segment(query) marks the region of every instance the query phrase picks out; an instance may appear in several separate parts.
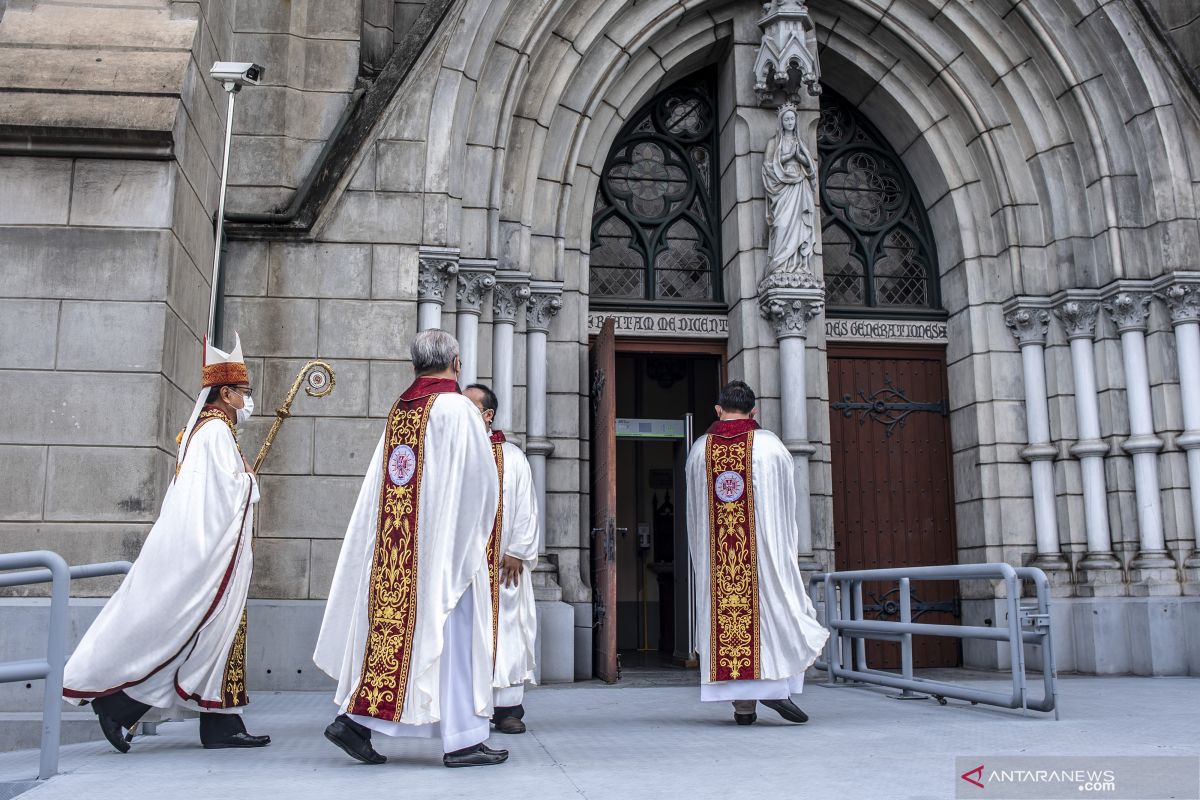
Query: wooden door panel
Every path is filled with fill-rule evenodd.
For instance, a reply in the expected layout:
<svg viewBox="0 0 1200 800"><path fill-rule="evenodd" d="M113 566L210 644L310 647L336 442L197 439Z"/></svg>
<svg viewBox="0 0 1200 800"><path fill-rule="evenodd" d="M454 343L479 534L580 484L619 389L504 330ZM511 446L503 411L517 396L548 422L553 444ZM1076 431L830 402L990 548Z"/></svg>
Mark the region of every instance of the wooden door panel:
<svg viewBox="0 0 1200 800"><path fill-rule="evenodd" d="M591 407L592 411L590 453L592 476L591 494L592 508L592 545L593 561L592 580L595 621L593 633L593 652L594 671L597 677L611 684L618 680L617 641L617 579L615 550L617 502L616 495L616 444L615 429L616 411L615 372L615 322L611 317L606 319L591 348L592 385L591 390Z"/></svg>
<svg viewBox="0 0 1200 800"><path fill-rule="evenodd" d="M943 348L866 346L830 346L829 357L831 433L836 570L953 564L957 562L953 515L953 497L945 364ZM913 615L923 622L957 624L958 583L954 582L919 582L912 585ZM914 638L914 666L955 666L960 662L958 640L936 637ZM862 587L868 618L898 619L897 585L877 584ZM868 665L879 669L900 667L899 644L885 642L867 642Z"/></svg>

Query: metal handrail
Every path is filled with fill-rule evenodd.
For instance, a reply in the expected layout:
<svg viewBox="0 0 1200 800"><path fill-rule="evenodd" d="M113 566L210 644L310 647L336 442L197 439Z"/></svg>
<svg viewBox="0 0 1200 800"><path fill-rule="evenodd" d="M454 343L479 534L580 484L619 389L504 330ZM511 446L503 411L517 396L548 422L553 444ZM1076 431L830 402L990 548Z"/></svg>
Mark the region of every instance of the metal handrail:
<svg viewBox="0 0 1200 800"><path fill-rule="evenodd" d="M835 685L838 679L875 684L902 690L901 697L917 697L916 692L932 693L942 702L948 697L1004 707L1050 711L1058 718L1056 699L1057 678L1050 633L1049 582L1043 571L1036 568L1015 568L1005 563L918 567L845 571L816 574L810 578L810 593L816 597L817 584L824 584L825 625L830 631L824 658L814 664L827 672L829 685ZM1009 642L1012 692L1006 693L913 677L912 635L932 635ZM1007 627L987 627L912 622L910 586L912 580L970 580L975 579L1001 579L1006 586ZM868 581L895 581L899 583L900 621L866 620L863 615L862 584ZM901 646L901 674L867 667L865 640L897 641ZM1027 691L1024 648L1026 644L1043 646L1043 697L1030 702ZM1025 607L1020 604L1021 581L1032 581L1036 590L1037 607Z"/></svg>
<svg viewBox="0 0 1200 800"><path fill-rule="evenodd" d="M126 561L70 566L56 552L43 550L0 554L0 572L0 588L48 582L52 583L46 659L40 659L0 662L0 683L36 680L44 680L41 747L38 779L45 780L55 775L58 769L61 723L63 678L66 656L69 615L69 592L71 580L128 573L132 565Z"/></svg>

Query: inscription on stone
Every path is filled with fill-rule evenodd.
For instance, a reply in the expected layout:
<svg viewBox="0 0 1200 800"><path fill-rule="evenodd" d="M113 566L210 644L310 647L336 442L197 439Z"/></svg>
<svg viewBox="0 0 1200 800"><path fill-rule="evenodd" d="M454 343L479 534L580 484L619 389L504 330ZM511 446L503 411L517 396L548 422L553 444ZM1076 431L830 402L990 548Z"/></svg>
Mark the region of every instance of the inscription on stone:
<svg viewBox="0 0 1200 800"><path fill-rule="evenodd" d="M593 312L588 315L589 334L598 333L605 319L610 317L614 319L616 336L711 338L722 339L728 338L728 318L723 315L621 312L617 313Z"/></svg>
<svg viewBox="0 0 1200 800"><path fill-rule="evenodd" d="M945 343L947 339L947 323L940 321L855 319L827 319L825 323L827 340L836 341L867 341L913 343Z"/></svg>

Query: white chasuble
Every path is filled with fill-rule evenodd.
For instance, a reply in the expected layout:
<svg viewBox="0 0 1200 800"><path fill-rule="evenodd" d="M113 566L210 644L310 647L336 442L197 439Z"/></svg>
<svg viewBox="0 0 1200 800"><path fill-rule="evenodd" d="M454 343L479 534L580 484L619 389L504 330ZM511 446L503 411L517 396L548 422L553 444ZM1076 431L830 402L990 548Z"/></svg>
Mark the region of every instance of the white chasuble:
<svg viewBox="0 0 1200 800"><path fill-rule="evenodd" d="M801 688L804 672L817 658L829 634L817 620L796 561L798 538L792 456L779 439L748 419L717 422L694 445L687 460L689 550L696 590L696 636L703 700L781 699Z"/></svg>
<svg viewBox="0 0 1200 800"><path fill-rule="evenodd" d="M207 407L191 430L175 478L167 489L159 518L150 531L131 570L86 633L65 667L64 698L76 703L122 690L133 699L161 709L179 705L199 712L236 709L247 702L244 665L245 637L244 612L252 569L253 504L260 499L255 478L247 473L230 424L221 412Z"/></svg>
<svg viewBox="0 0 1200 800"><path fill-rule="evenodd" d="M537 500L530 467L522 451L515 445L504 440L503 434L496 432L492 437L495 460L503 481L503 495L498 514L500 524L499 541L495 541L495 531L489 543L489 549L494 551L492 586L493 613L496 621L496 651L493 687L501 689L535 682L535 646L537 630L536 610L531 573L537 562L539 537ZM505 554L524 562L518 586L506 586L500 581L499 562Z"/></svg>
<svg viewBox="0 0 1200 800"><path fill-rule="evenodd" d="M416 728L445 720L458 730L466 724L445 718L466 694L466 706L482 723L486 739L486 718L491 716L492 632L486 546L500 491L487 432L477 407L458 392L454 381L421 377L401 395L390 413L384 435L373 455L342 546L314 656L314 664L339 682L334 699L343 713L380 724L369 727L399 735L423 735ZM443 668L444 656L455 665L451 672Z"/></svg>

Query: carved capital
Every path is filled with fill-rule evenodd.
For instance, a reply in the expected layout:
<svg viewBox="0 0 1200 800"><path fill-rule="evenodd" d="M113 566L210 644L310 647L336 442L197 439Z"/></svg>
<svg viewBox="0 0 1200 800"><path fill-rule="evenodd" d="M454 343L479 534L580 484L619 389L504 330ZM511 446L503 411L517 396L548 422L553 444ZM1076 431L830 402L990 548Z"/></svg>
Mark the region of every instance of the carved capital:
<svg viewBox="0 0 1200 800"><path fill-rule="evenodd" d="M781 289L792 289L819 290L824 296L824 285L806 265L796 270L775 270L767 273L759 283L758 292L760 297L765 297L774 290Z"/></svg>
<svg viewBox="0 0 1200 800"><path fill-rule="evenodd" d="M781 293L774 293L764 296L760 301L760 313L771 325L777 339L792 337L807 338L808 323L823 312L824 300L819 296L798 296Z"/></svg>
<svg viewBox="0 0 1200 800"><path fill-rule="evenodd" d="M477 315L481 313L484 297L496 284L496 279L494 275L494 267L488 263L474 262L470 263L463 261L460 265L457 277L457 290L456 295L458 311Z"/></svg>
<svg viewBox="0 0 1200 800"><path fill-rule="evenodd" d="M535 281L530 284L530 296L526 310L527 330L548 333L552 319L561 309L563 305L561 297L562 287L560 283L552 282L539 282Z"/></svg>
<svg viewBox="0 0 1200 800"><path fill-rule="evenodd" d="M1108 299L1103 303L1103 307L1120 333L1131 331L1145 331L1148 326L1149 309L1153 295L1150 291L1121 291Z"/></svg>
<svg viewBox="0 0 1200 800"><path fill-rule="evenodd" d="M527 275L520 273L508 273L504 271L499 271L496 276L497 280L493 289L492 298L493 319L494 323L506 323L515 324L519 311L528 301L531 294Z"/></svg>
<svg viewBox="0 0 1200 800"><path fill-rule="evenodd" d="M764 16L757 22L763 33L754 66L755 92L763 105L775 104L776 94L782 92L786 100L799 101L801 85L805 86L809 95L815 96L821 93L820 76L815 29L804 0L770 0L764 4Z"/></svg>
<svg viewBox="0 0 1200 800"><path fill-rule="evenodd" d="M458 254L456 250L442 249L421 249L418 255L419 264L418 279L418 302L434 302L444 304L446 292L451 278L458 273Z"/></svg>
<svg viewBox="0 0 1200 800"><path fill-rule="evenodd" d="M1044 309L1034 308L1016 308L1005 314L1005 324L1021 346L1032 344L1044 345L1047 337L1048 331L1049 312Z"/></svg>
<svg viewBox="0 0 1200 800"><path fill-rule="evenodd" d="M1094 338L1100 305L1099 301L1093 300L1080 300L1070 299L1054 308L1054 313L1061 323L1069 339L1083 338L1090 339Z"/></svg>
<svg viewBox="0 0 1200 800"><path fill-rule="evenodd" d="M1158 294L1166 304L1173 325L1188 323L1200 322L1200 280L1178 280L1160 289Z"/></svg>

